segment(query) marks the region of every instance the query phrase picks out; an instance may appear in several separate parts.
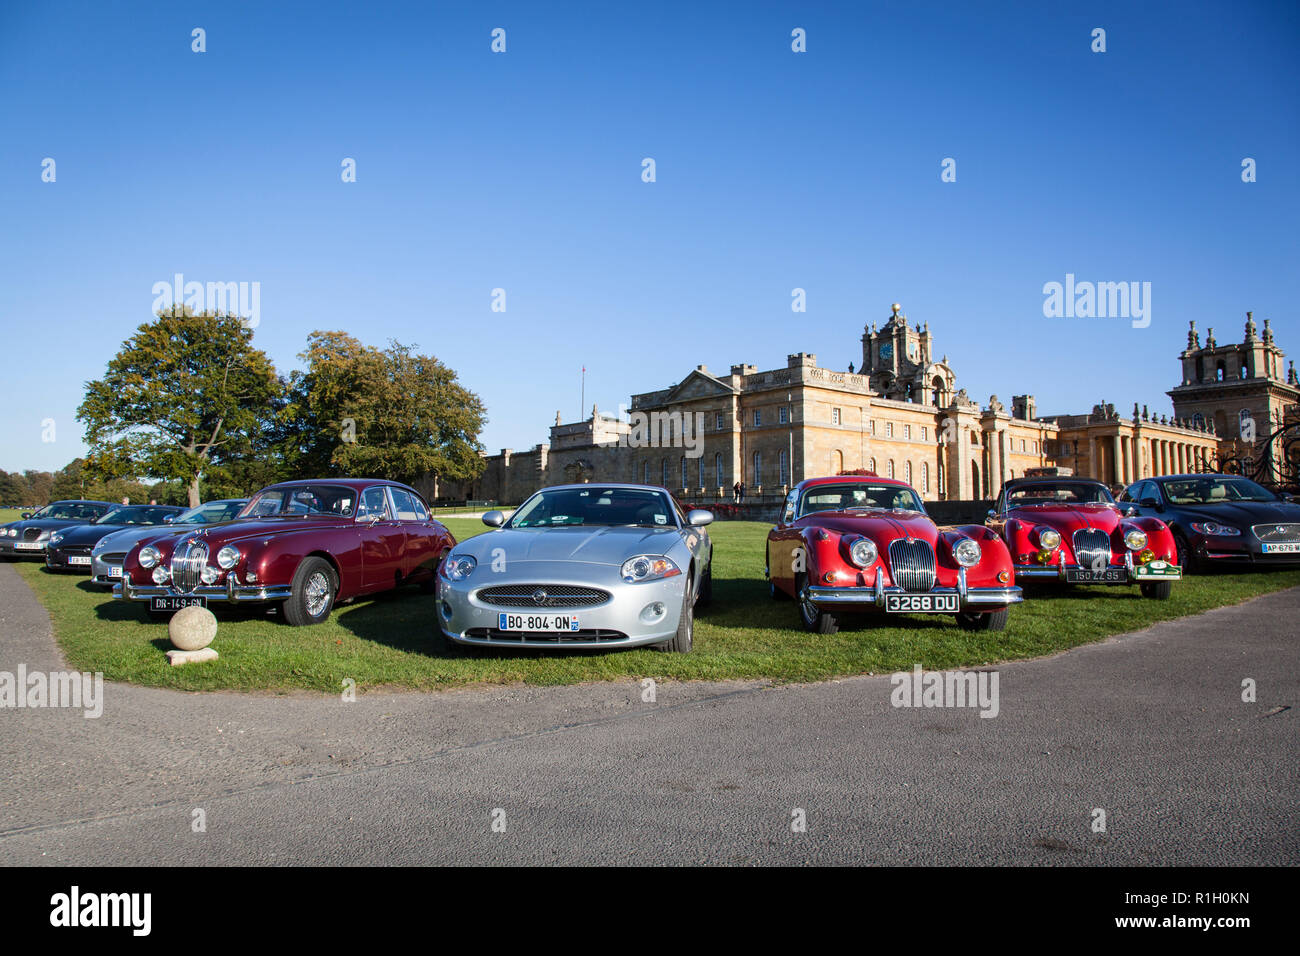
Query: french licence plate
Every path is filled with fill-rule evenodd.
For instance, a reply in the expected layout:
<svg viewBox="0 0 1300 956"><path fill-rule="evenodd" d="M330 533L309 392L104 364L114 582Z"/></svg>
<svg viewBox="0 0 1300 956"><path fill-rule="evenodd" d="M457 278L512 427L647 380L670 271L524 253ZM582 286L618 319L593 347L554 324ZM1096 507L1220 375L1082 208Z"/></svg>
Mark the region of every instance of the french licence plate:
<svg viewBox="0 0 1300 956"><path fill-rule="evenodd" d="M886 595L886 611L890 613L954 613L959 611L959 596L955 594L918 595L900 594Z"/></svg>
<svg viewBox="0 0 1300 956"><path fill-rule="evenodd" d="M68 557L69 565L89 566L92 560L87 556L81 555L72 555Z"/></svg>
<svg viewBox="0 0 1300 956"><path fill-rule="evenodd" d="M1102 571L1096 571L1084 569L1066 569L1066 579L1068 583L1127 583L1127 571L1123 568L1109 568Z"/></svg>
<svg viewBox="0 0 1300 956"><path fill-rule="evenodd" d="M1300 541L1293 543L1263 543L1262 548L1264 553L1300 553Z"/></svg>
<svg viewBox="0 0 1300 956"><path fill-rule="evenodd" d="M14 546L16 550L34 551L41 550L45 547L43 544L35 542L16 542Z"/></svg>
<svg viewBox="0 0 1300 956"><path fill-rule="evenodd" d="M152 596L150 600L150 609L156 611L177 611L188 606L206 607L206 596Z"/></svg>
<svg viewBox="0 0 1300 956"><path fill-rule="evenodd" d="M499 613L498 630L509 631L562 632L580 630L579 617L570 615L530 614L517 614Z"/></svg>

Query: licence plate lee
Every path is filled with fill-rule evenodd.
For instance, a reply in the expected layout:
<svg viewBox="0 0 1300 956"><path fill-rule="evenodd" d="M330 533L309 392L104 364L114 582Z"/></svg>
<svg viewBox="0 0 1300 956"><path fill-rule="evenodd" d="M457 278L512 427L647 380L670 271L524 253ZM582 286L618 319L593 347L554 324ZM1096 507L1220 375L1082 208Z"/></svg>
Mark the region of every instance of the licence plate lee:
<svg viewBox="0 0 1300 956"><path fill-rule="evenodd" d="M35 542L16 542L14 546L16 550L34 551L43 549L45 545Z"/></svg>
<svg viewBox="0 0 1300 956"><path fill-rule="evenodd" d="M1300 553L1300 542L1294 543L1263 543L1262 548L1264 553Z"/></svg>
<svg viewBox="0 0 1300 956"><path fill-rule="evenodd" d="M68 563L71 565L86 566L90 565L91 561L90 557L82 555L73 555L68 557Z"/></svg>
<svg viewBox="0 0 1300 956"><path fill-rule="evenodd" d="M182 597L162 596L152 596L150 600L150 609L156 611L176 611L189 606L206 607L206 596L186 596Z"/></svg>
<svg viewBox="0 0 1300 956"><path fill-rule="evenodd" d="M564 632L578 631L580 627L578 617L569 615L527 614L517 614L499 613L498 630L510 631Z"/></svg>
<svg viewBox="0 0 1300 956"><path fill-rule="evenodd" d="M111 578L122 578L122 569L119 565L118 566L110 567L108 576Z"/></svg>
<svg viewBox="0 0 1300 956"><path fill-rule="evenodd" d="M959 611L959 596L955 594L919 595L886 595L886 611L890 613L954 613Z"/></svg>
<svg viewBox="0 0 1300 956"><path fill-rule="evenodd" d="M1127 571L1123 568L1110 568L1103 571L1096 571L1081 569L1066 569L1066 579L1068 583L1125 583L1127 579Z"/></svg>

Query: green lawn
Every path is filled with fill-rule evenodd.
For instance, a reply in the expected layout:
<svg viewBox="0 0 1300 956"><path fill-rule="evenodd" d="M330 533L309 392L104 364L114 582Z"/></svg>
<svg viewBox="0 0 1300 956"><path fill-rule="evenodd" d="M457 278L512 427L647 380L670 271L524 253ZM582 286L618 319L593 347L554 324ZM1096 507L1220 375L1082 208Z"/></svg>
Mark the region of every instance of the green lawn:
<svg viewBox="0 0 1300 956"><path fill-rule="evenodd" d="M649 650L548 653L532 651L445 651L435 636L433 598L410 589L338 608L324 626L291 628L260 610L216 608L221 627L214 646L222 654L217 662L172 669L162 653L169 647L165 624L151 622L139 606L116 602L78 576L50 574L36 561L14 563L50 612L58 641L75 669L104 672L106 679L191 690L309 690L338 692L345 677L354 679L361 690L379 686L432 689L479 682L553 684L649 677L668 679L768 678L780 681L806 681L909 669L918 662L927 668L946 668L1043 655L1276 590L1300 584L1300 571L1204 576L1176 583L1171 601L1142 600L1134 588L1039 589L1013 611L1006 632L962 632L949 617L867 615L832 636L809 635L798 627L793 603L771 601L762 574L767 524L722 521L710 528L715 540L714 607L698 618L693 654L673 655ZM476 519L448 519L446 523L460 539L485 530Z"/></svg>

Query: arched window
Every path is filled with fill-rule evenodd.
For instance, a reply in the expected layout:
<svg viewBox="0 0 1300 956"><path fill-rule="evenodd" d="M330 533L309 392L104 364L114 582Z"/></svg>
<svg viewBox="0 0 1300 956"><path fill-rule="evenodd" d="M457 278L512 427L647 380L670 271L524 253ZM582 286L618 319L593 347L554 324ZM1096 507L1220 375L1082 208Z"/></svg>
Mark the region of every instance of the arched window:
<svg viewBox="0 0 1300 956"><path fill-rule="evenodd" d="M753 455L753 472L752 481L755 486L761 486L762 456L761 451L755 451Z"/></svg>
<svg viewBox="0 0 1300 956"><path fill-rule="evenodd" d="M895 478L895 467L894 462L891 458L887 463L887 477L891 479Z"/></svg>
<svg viewBox="0 0 1300 956"><path fill-rule="evenodd" d="M869 460L868 470L870 470L874 475L876 472L876 460L873 456Z"/></svg>
<svg viewBox="0 0 1300 956"><path fill-rule="evenodd" d="M844 471L844 457L843 452L839 450L831 451L831 475L838 475Z"/></svg>
<svg viewBox="0 0 1300 956"><path fill-rule="evenodd" d="M912 485L912 463L909 461L904 464L904 479L908 485Z"/></svg>
<svg viewBox="0 0 1300 956"><path fill-rule="evenodd" d="M715 453L716 484L720 487L725 486L725 477L723 465L723 458L721 453Z"/></svg>
<svg viewBox="0 0 1300 956"><path fill-rule="evenodd" d="M922 494L929 494L929 474L928 463L923 462L921 466L921 490Z"/></svg>

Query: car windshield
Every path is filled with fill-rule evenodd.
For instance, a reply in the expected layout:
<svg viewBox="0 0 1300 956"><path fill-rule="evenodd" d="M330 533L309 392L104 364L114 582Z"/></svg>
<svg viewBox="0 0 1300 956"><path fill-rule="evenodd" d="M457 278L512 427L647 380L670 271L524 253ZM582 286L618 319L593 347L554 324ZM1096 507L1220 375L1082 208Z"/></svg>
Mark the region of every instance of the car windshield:
<svg viewBox="0 0 1300 956"><path fill-rule="evenodd" d="M174 524L204 524L225 521L235 518L247 502L243 500L207 502L180 514L174 520Z"/></svg>
<svg viewBox="0 0 1300 956"><path fill-rule="evenodd" d="M1031 506L1035 505L1113 503L1113 497L1103 484L1088 482L1063 482L1037 483L1011 489L1006 496L1006 504L1008 508Z"/></svg>
<svg viewBox="0 0 1300 956"><path fill-rule="evenodd" d="M1263 487L1248 479L1236 477L1207 477L1187 479L1173 479L1160 482L1166 496L1173 505L1196 505L1246 501L1251 502L1276 501L1276 496Z"/></svg>
<svg viewBox="0 0 1300 956"><path fill-rule="evenodd" d="M105 512L104 506L73 502L62 502L49 505L32 514L31 519L52 519L93 521Z"/></svg>
<svg viewBox="0 0 1300 956"><path fill-rule="evenodd" d="M299 486L269 488L256 495L240 513L238 517L259 517L283 515L325 515L345 517L352 516L356 495L353 489L342 486L312 484Z"/></svg>
<svg viewBox="0 0 1300 956"><path fill-rule="evenodd" d="M554 489L541 491L528 500L513 516L507 526L515 529L575 526L609 526L676 527L673 507L666 494L649 489L607 488L594 485L581 488Z"/></svg>
<svg viewBox="0 0 1300 956"><path fill-rule="evenodd" d="M911 488L896 485L865 483L847 483L814 486L804 493L799 512L800 516L819 512L855 509L895 509L919 512L924 510L918 497Z"/></svg>
<svg viewBox="0 0 1300 956"><path fill-rule="evenodd" d="M114 508L92 523L103 525L151 525L164 523L165 517L175 513L169 508L163 508L147 506L130 506Z"/></svg>

